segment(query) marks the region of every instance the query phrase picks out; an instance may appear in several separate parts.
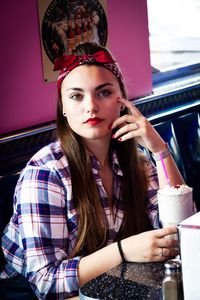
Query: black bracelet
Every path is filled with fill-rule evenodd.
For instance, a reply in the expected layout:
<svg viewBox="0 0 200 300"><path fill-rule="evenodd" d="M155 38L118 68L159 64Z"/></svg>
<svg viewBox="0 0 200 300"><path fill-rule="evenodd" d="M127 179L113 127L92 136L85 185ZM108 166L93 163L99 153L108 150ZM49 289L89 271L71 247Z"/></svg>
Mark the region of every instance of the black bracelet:
<svg viewBox="0 0 200 300"><path fill-rule="evenodd" d="M127 262L127 260L125 259L121 244L121 240L119 240L118 242L117 240L118 249L122 259L122 262Z"/></svg>

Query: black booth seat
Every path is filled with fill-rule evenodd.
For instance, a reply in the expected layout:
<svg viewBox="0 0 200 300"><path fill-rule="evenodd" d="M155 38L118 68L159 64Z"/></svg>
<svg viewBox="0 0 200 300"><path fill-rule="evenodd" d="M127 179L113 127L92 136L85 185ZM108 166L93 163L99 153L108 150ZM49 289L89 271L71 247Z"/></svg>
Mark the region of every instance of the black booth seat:
<svg viewBox="0 0 200 300"><path fill-rule="evenodd" d="M173 156L181 173L185 180L187 184L193 188L193 198L196 204L198 212L200 209L200 182L199 178L200 174L200 112L193 112L177 117L172 115L171 119L154 125L156 129L167 143L169 144Z"/></svg>
<svg viewBox="0 0 200 300"><path fill-rule="evenodd" d="M20 172L25 166L28 161L39 149L53 141L56 137L55 124L49 124L38 128L22 132L18 134L0 139L0 237L3 229L8 222L12 214L13 208L13 196L16 184L19 177Z"/></svg>
<svg viewBox="0 0 200 300"><path fill-rule="evenodd" d="M0 236L5 226L8 222L12 214L13 210L13 197L14 191L17 181L19 177L19 173L15 174L13 174L0 178Z"/></svg>

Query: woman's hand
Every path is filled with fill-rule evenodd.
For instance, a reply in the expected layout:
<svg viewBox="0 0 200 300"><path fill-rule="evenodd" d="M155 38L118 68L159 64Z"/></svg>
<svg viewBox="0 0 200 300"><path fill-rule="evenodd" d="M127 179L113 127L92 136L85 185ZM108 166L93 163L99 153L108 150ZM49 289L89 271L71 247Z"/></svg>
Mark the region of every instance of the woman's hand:
<svg viewBox="0 0 200 300"><path fill-rule="evenodd" d="M142 146L148 148L152 152L156 153L157 152L161 152L166 148L166 144L157 132L150 123L139 111L134 105L127 100L121 98L117 100L122 104L122 105L126 107L130 110L131 114L127 114L120 117L113 122L111 129L119 128L113 136L113 138L117 139L121 142L135 137L136 142Z"/></svg>
<svg viewBox="0 0 200 300"><path fill-rule="evenodd" d="M123 239L121 242L122 247L126 260L132 262L158 262L164 261L179 254L178 248L179 246L177 240L171 240L166 238L168 235L177 233L177 227L170 227L149 231Z"/></svg>

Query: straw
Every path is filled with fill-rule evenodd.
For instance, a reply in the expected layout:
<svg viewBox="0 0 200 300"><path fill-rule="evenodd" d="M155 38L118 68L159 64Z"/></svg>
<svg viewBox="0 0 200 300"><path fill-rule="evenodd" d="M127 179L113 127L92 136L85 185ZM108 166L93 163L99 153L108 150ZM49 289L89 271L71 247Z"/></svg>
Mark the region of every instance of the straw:
<svg viewBox="0 0 200 300"><path fill-rule="evenodd" d="M170 181L166 168L162 155L158 155L160 156L160 158L162 165L165 177L168 184L170 187Z"/></svg>

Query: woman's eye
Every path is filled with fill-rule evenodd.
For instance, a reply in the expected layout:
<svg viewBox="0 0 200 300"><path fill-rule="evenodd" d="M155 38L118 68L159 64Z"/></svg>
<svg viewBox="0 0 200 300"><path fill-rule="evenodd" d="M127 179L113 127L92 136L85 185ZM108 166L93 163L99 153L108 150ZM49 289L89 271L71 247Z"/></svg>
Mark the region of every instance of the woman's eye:
<svg viewBox="0 0 200 300"><path fill-rule="evenodd" d="M74 100L79 101L82 99L82 95L80 94L73 94L75 95L71 95L70 98L70 99Z"/></svg>
<svg viewBox="0 0 200 300"><path fill-rule="evenodd" d="M104 90L100 92L99 95L99 96L104 97L110 96L112 93L110 90Z"/></svg>

